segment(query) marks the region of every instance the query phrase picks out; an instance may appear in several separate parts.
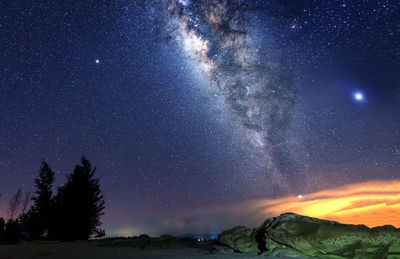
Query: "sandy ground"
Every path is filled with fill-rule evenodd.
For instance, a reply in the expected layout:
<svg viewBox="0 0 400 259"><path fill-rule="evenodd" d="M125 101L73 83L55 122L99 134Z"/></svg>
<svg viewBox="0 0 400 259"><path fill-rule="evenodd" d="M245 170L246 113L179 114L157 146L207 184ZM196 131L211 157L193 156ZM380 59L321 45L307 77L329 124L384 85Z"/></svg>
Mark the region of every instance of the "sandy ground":
<svg viewBox="0 0 400 259"><path fill-rule="evenodd" d="M262 256L248 256L240 254L222 255L215 255L209 254L206 250L195 248L169 249L159 250L150 250L125 247L118 247L102 246L96 242L74 242L70 243L26 243L15 245L0 245L0 259L33 259L37 258L44 259L80 259L84 258L103 259L115 258L119 259L146 258L176 258L180 259L187 258L193 258L197 259L208 258L212 259L227 258L267 258Z"/></svg>

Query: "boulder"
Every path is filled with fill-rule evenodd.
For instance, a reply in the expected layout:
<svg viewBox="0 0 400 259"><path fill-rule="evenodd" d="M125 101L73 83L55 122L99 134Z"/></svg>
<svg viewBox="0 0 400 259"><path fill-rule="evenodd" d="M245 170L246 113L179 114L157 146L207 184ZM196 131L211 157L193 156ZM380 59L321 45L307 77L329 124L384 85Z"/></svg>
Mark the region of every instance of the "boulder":
<svg viewBox="0 0 400 259"><path fill-rule="evenodd" d="M391 226L387 226L375 228L369 228L363 225L353 225L341 224L337 222L318 219L299 215L291 213L287 213L274 218L267 219L254 233L255 239L261 252L266 255L297 256L305 256L319 258L380 258L400 258L400 230Z"/></svg>
<svg viewBox="0 0 400 259"><path fill-rule="evenodd" d="M218 237L218 242L223 245L235 251L243 253L259 253L258 245L255 239L254 231L255 230L240 226L242 227L236 227L232 229L222 232Z"/></svg>
<svg viewBox="0 0 400 259"><path fill-rule="evenodd" d="M215 245L211 246L208 250L211 254L230 254L234 253L234 250L226 246L222 245Z"/></svg>

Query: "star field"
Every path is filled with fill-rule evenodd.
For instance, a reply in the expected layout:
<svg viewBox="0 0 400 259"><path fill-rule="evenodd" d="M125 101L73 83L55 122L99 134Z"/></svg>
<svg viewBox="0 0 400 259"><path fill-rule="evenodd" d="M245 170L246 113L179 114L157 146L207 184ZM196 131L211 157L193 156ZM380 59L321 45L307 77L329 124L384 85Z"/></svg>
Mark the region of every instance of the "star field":
<svg viewBox="0 0 400 259"><path fill-rule="evenodd" d="M41 158L45 158L56 173L56 183L61 184L83 154L96 166L106 201L105 229L109 234L146 232L160 234L165 228L164 218L205 206L216 206L250 199L304 194L323 189L361 181L398 179L400 167L400 4L395 0L377 1L297 1L293 3L278 0L258 1L235 0L228 3L222 0L198 1L158 0L152 1L34 1L0 1L0 194L0 216L5 216L8 199L19 187L31 192Z"/></svg>

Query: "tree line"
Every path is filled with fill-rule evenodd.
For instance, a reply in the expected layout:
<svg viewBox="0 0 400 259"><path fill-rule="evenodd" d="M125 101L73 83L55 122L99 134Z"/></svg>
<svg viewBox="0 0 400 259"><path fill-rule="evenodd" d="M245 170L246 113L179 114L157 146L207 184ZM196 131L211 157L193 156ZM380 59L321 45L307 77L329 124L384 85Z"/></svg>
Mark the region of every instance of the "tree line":
<svg viewBox="0 0 400 259"><path fill-rule="evenodd" d="M54 173L46 161L42 160L40 169L35 180L35 191L33 197L27 191L24 195L20 188L9 201L8 211L9 215L7 219L0 218L0 243L16 243L22 241L45 240L74 241L72 240L86 240L92 237L100 237L105 235L105 231L100 228L102 224L99 218L104 214L105 202L100 190L99 179L94 176L96 168L92 168L91 162L82 156L81 163L76 165L72 173L67 176L66 183L57 188L57 192L53 195ZM28 208L30 201L33 201L32 205Z"/></svg>

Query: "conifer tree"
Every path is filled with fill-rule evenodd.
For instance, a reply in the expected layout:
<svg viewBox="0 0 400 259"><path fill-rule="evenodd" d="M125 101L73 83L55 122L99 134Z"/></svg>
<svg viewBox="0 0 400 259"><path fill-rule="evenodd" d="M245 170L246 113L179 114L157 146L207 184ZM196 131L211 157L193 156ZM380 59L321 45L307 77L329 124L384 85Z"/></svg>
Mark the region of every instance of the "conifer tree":
<svg viewBox="0 0 400 259"><path fill-rule="evenodd" d="M91 163L84 157L82 157L81 164L76 166L73 172L68 176L66 185L60 188L57 197L59 210L59 224L56 225L61 226L58 230L58 239L65 240L85 240L99 233L101 224L100 217L104 214L103 212L105 204L100 188L99 179L94 177L94 174L97 168L92 168Z"/></svg>
<svg viewBox="0 0 400 259"><path fill-rule="evenodd" d="M54 173L51 169L46 161L42 160L41 166L38 177L35 180L35 195L32 199L34 202L33 206L27 214L27 230L31 239L38 239L43 238L49 230L50 223L51 219L52 209L52 187L54 180Z"/></svg>

